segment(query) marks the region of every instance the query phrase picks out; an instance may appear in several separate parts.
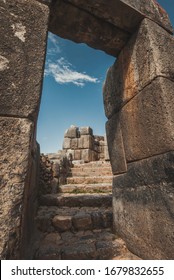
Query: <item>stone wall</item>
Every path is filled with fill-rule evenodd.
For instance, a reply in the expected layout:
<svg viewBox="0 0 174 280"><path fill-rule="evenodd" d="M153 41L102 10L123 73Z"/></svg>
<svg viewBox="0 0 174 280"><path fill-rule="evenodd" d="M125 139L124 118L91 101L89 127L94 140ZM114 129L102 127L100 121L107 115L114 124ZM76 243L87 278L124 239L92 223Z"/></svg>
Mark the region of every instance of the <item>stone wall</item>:
<svg viewBox="0 0 174 280"><path fill-rule="evenodd" d="M69 129L66 130L64 137L63 145L63 149L71 158L72 156L72 160L81 160L85 162L95 161L100 160L109 160L107 150L107 144L105 139L104 136L101 136L93 135L93 131L92 128L88 127L82 127L78 128L78 127L72 125Z"/></svg>
<svg viewBox="0 0 174 280"><path fill-rule="evenodd" d="M41 95L42 79L44 63L47 31L49 11L48 7L34 0L5 0L0 2L0 22L1 28L0 35L1 39L0 50L0 80L1 84L0 95L0 170L0 253L0 259L24 259L29 258L29 250L31 242L31 234L35 204L35 192L38 162L37 155L37 147L35 137L36 124Z"/></svg>
<svg viewBox="0 0 174 280"><path fill-rule="evenodd" d="M129 248L136 254L145 259L174 259L174 233L172 229L174 226L174 202L173 173L174 129L174 96L173 92L174 86L174 38L171 34L154 22L148 19L144 19L125 47L121 51L115 64L108 70L107 77L104 87L104 96L105 112L108 119L106 126L109 150L112 168L114 174L113 187L113 198L114 226L115 230L126 241ZM165 229L161 227L165 224Z"/></svg>

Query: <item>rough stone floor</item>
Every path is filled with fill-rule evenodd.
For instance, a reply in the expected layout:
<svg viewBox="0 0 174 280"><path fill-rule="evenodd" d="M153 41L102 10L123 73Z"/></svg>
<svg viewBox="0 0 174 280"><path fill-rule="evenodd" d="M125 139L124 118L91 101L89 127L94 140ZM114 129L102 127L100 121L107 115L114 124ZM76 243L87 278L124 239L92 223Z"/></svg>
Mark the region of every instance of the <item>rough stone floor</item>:
<svg viewBox="0 0 174 280"><path fill-rule="evenodd" d="M80 259L84 260L101 259L139 259L138 257L129 252L125 245L123 240L117 237L112 231L112 176L110 164L106 162L93 162L91 163L76 165L72 168L67 181L67 185L60 186L58 194L43 195L40 200L40 205L37 215L37 224L38 232L36 245L37 249L35 259L52 259L73 260Z"/></svg>

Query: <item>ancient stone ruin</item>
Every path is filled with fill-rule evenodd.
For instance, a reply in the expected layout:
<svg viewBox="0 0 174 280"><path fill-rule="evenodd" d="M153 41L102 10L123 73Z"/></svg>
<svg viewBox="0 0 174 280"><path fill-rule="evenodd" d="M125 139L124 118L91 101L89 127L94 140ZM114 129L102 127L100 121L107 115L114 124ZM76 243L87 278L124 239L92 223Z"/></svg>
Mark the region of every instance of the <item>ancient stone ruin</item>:
<svg viewBox="0 0 174 280"><path fill-rule="evenodd" d="M2 0L0 4L1 32L0 61L1 88L0 97L0 145L1 149L0 164L0 253L1 259L29 259L33 257L33 231L37 208L37 191L39 174L39 148L35 140L38 113L40 104L47 35L48 30L64 38L85 43L118 58L108 71L103 91L105 112L108 119L106 126L109 153L113 175L113 191L112 195L114 227L114 231L122 237L131 251L143 259L174 259L174 253L174 167L174 103L173 99L174 65L173 31L167 14L155 0L112 0L108 1L102 0L90 1L76 0L12 0Z"/></svg>
<svg viewBox="0 0 174 280"><path fill-rule="evenodd" d="M109 161L106 165L110 167L107 142L104 136L93 135L93 129L90 127L77 127L73 125L65 131L63 143L62 148L64 148L56 153L50 153L46 155L41 154L40 159L40 183L42 191L46 190L47 193L51 193L57 186L65 185L67 182L67 178L69 174L71 168L75 165L88 163L93 162L97 161L96 166L101 165L105 166L105 162ZM82 183L85 183L85 178L81 178ZM103 171L101 168L101 176L103 175ZM110 177L112 174L110 169L110 171Z"/></svg>
<svg viewBox="0 0 174 280"><path fill-rule="evenodd" d="M73 160L82 160L85 162L87 162L99 160L109 160L108 149L107 144L106 137L102 136L93 135L93 130L89 127L80 127L80 128L73 126L72 126L65 132L63 146L63 150L67 152L66 153L70 154Z"/></svg>
<svg viewBox="0 0 174 280"><path fill-rule="evenodd" d="M79 127L72 126L65 132L63 144L64 149L54 153L40 156L40 178L39 182L38 207L37 213L35 219L35 234L33 234L33 259L56 259L60 260L71 259L118 259L122 258L131 259L138 259L138 257L129 252L123 240L113 233L112 192L112 175L111 166L108 157L104 159L104 150L107 150L107 146L103 136L94 136L92 128L88 127Z"/></svg>

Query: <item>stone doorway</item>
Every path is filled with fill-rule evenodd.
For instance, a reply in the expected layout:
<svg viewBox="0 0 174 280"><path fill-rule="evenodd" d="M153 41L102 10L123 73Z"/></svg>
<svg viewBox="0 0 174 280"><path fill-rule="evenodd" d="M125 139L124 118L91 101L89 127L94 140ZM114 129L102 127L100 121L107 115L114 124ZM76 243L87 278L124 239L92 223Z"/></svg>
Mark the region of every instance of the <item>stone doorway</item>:
<svg viewBox="0 0 174 280"><path fill-rule="evenodd" d="M1 71L3 80L0 105L1 113L0 122L2 134L0 139L2 148L1 164L1 244L0 250L2 259L17 259L26 258L32 225L35 194L37 157L37 147L35 141L35 131L39 107L47 29L55 33L78 42L82 41L95 48L99 48L110 54L118 56L117 64L112 67L108 73L105 90L105 109L108 119L107 130L112 168L114 172L114 191L113 198L115 227L121 236L125 239L128 246L133 252L146 259L172 259L174 250L173 239L173 201L174 197L173 184L174 141L173 130L173 56L173 31L167 15L156 1L112 0L108 6L105 1L90 1L86 2L79 0L55 0L51 1L43 0L14 0L12 4L10 0L1 1L2 24ZM115 159L116 154L120 159L120 165ZM161 231L161 227L164 223L168 225Z"/></svg>

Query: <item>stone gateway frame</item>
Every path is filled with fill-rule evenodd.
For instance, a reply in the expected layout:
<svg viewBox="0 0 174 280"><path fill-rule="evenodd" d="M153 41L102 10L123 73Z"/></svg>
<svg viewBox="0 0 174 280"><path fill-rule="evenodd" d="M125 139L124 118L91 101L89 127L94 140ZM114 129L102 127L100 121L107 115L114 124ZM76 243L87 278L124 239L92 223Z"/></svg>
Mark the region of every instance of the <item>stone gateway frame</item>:
<svg viewBox="0 0 174 280"><path fill-rule="evenodd" d="M126 242L129 249L135 254L144 259L174 259L174 91L174 40L172 28L166 13L155 0L146 1L128 0L90 0L86 1L80 0L2 0L0 6L1 35L0 56L0 77L1 81L0 100L0 236L0 253L1 259L32 259L34 250L32 243L35 212L37 207L37 185L38 159L39 149L36 143L35 135L40 102L47 35L48 30L58 35L76 42L82 42L116 57L117 61L108 71L103 91L105 112L108 119L106 126L107 139L113 174L113 199L114 229Z"/></svg>

